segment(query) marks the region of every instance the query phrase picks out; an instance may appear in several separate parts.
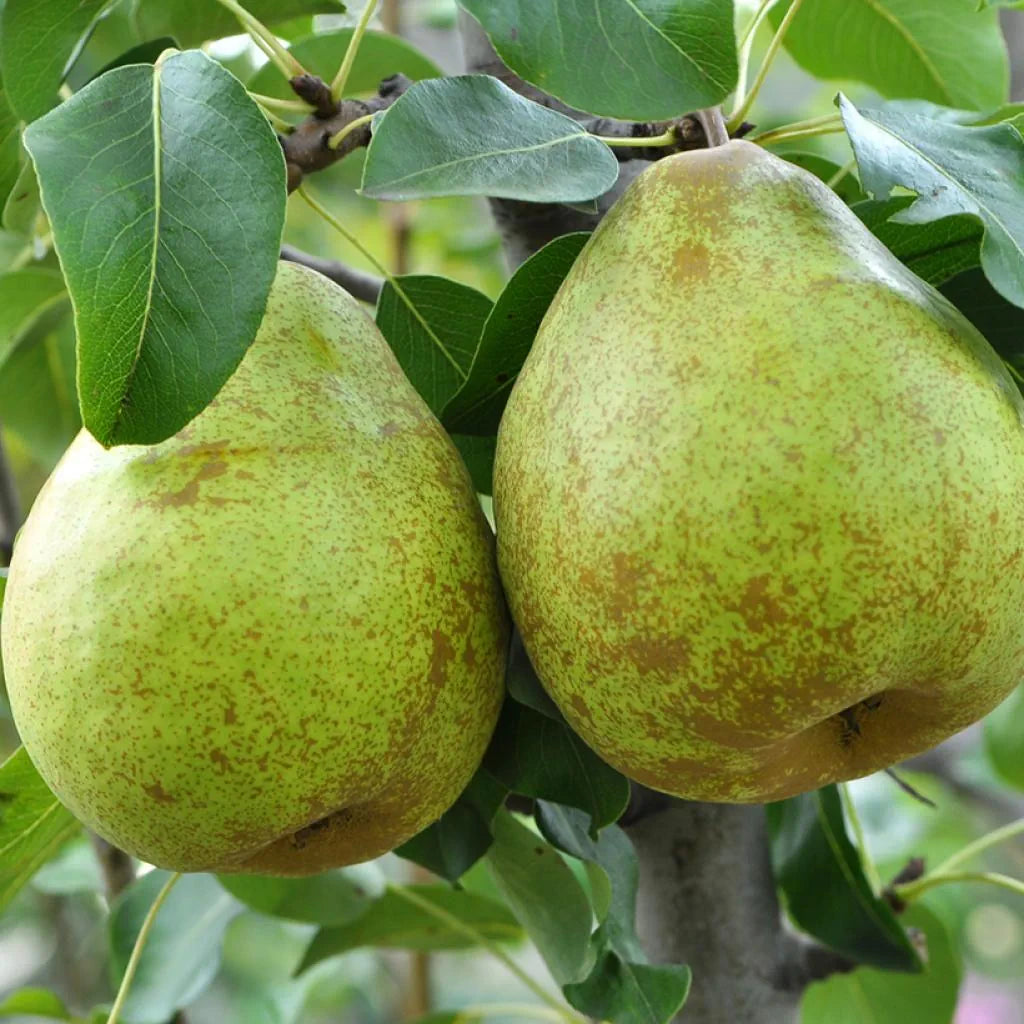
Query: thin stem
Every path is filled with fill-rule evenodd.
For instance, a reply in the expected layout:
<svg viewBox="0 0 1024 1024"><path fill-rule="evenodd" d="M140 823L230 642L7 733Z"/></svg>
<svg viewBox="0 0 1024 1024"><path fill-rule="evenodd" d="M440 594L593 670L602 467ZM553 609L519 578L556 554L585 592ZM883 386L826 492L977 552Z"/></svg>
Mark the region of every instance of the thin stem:
<svg viewBox="0 0 1024 1024"><path fill-rule="evenodd" d="M735 95L738 99L745 95L750 59L757 30L767 13L777 0L762 0L758 9L744 30L739 41L739 72Z"/></svg>
<svg viewBox="0 0 1024 1024"><path fill-rule="evenodd" d="M793 124L766 132L752 138L751 141L763 146L793 139L810 137L845 132L845 127L838 117L828 122L824 122L816 125L809 122L805 124Z"/></svg>
<svg viewBox="0 0 1024 1024"><path fill-rule="evenodd" d="M381 262L324 207L307 192L301 185L296 191L304 201L363 255L385 279L419 322L438 349L454 368L460 380L466 381L467 373L447 349L427 322L396 279Z"/></svg>
<svg viewBox="0 0 1024 1024"><path fill-rule="evenodd" d="M479 931L407 887L395 886L392 891L430 916L447 927L473 940L498 960L522 983L536 996L559 1015L559 1019L574 1024L583 1024L583 1019L568 1008L558 999L533 980L501 947Z"/></svg>
<svg viewBox="0 0 1024 1024"><path fill-rule="evenodd" d="M758 72L749 90L743 98L738 101L738 105L728 120L728 128L732 132L741 125L756 99L766 79L771 66L784 40L786 34L795 16L802 4L802 0L793 0L770 43Z"/></svg>
<svg viewBox="0 0 1024 1024"><path fill-rule="evenodd" d="M376 115L376 111L356 118L339 131L329 138L327 145L329 149L337 149L346 137L359 128L371 122Z"/></svg>
<svg viewBox="0 0 1024 1024"><path fill-rule="evenodd" d="M649 147L670 146L677 142L678 138L675 127L669 129L660 135L645 138L639 137L625 137L621 138L597 135L590 136L612 148L629 147Z"/></svg>
<svg viewBox="0 0 1024 1024"><path fill-rule="evenodd" d="M263 107L290 112L296 112L306 114L310 113L312 109L311 105L300 99L284 99L251 92L250 97Z"/></svg>
<svg viewBox="0 0 1024 1024"><path fill-rule="evenodd" d="M285 121L262 103L256 102L260 109L275 130L280 133L289 133L294 126Z"/></svg>
<svg viewBox="0 0 1024 1024"><path fill-rule="evenodd" d="M698 110L696 115L704 130L705 137L709 147L714 148L725 145L729 142L729 134L720 105L715 107Z"/></svg>
<svg viewBox="0 0 1024 1024"><path fill-rule="evenodd" d="M902 899L909 902L917 898L930 889L943 885L952 883L973 882L993 885L1024 896L1024 882L1006 875L989 872L950 872L941 874L937 872L930 874L919 880L894 887L896 894Z"/></svg>
<svg viewBox="0 0 1024 1024"><path fill-rule="evenodd" d="M1016 836L1024 833L1024 818L1020 818L988 833L964 847L950 857L930 874L946 874L966 861L973 858L992 847Z"/></svg>
<svg viewBox="0 0 1024 1024"><path fill-rule="evenodd" d="M306 70L288 50L282 46L273 33L240 4L235 0L216 0L233 14L247 31L260 46L287 79L307 74Z"/></svg>
<svg viewBox="0 0 1024 1024"><path fill-rule="evenodd" d="M883 890L883 884L877 868L870 854L862 824L848 785L844 783L839 787L840 795L844 811L853 831L856 844L859 850L862 867L873 892L877 897Z"/></svg>
<svg viewBox="0 0 1024 1024"><path fill-rule="evenodd" d="M827 187L834 190L844 178L850 175L857 163L856 157L853 157L836 171L826 182Z"/></svg>
<svg viewBox="0 0 1024 1024"><path fill-rule="evenodd" d="M120 1013L127 998L133 978L150 933L160 908L175 885L182 876L180 871L171 875L160 890L153 902L143 922L127 965L114 1003L107 1019L107 1024L117 1024Z"/></svg>
<svg viewBox="0 0 1024 1024"><path fill-rule="evenodd" d="M363 36L376 7L377 0L367 0L355 27L342 62L331 84L331 96L336 102L341 99L350 72L353 65Z"/></svg>

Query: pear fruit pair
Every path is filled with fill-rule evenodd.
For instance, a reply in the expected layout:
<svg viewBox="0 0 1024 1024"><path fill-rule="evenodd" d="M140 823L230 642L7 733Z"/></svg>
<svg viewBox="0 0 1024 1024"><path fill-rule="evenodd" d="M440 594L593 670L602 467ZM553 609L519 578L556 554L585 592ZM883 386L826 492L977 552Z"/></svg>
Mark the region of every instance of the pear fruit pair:
<svg viewBox="0 0 1024 1024"><path fill-rule="evenodd" d="M2 617L4 670L15 719L27 751L54 792L88 827L142 859L170 869L305 874L371 858L403 842L440 816L466 785L483 755L502 701L507 622L489 533L463 464L445 433L407 381L381 335L356 302L324 277L281 263L258 338L217 398L182 432L159 445L103 449L85 431L75 440L37 500L16 545Z"/></svg>
<svg viewBox="0 0 1024 1024"><path fill-rule="evenodd" d="M986 341L947 301L903 267L819 180L749 143L735 141L716 149L664 158L636 180L593 234L550 308L505 411L499 435L494 489L500 566L511 608L538 675L575 730L606 760L635 780L684 798L728 802L774 800L881 769L931 747L990 711L1024 675L1024 410L1017 388Z"/></svg>

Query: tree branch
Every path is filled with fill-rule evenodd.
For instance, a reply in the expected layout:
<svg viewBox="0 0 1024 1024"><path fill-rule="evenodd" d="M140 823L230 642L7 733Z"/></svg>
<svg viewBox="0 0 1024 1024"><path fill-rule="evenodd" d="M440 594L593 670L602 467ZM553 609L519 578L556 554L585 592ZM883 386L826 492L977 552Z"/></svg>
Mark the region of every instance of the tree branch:
<svg viewBox="0 0 1024 1024"><path fill-rule="evenodd" d="M342 262L325 259L286 244L281 247L281 259L307 267L321 274L338 284L357 299L372 304L376 303L384 283L383 279L372 274L350 267Z"/></svg>
<svg viewBox="0 0 1024 1024"><path fill-rule="evenodd" d="M15 536L21 524L21 514L20 503L14 479L3 444L2 435L0 435L0 567L9 565L13 550Z"/></svg>

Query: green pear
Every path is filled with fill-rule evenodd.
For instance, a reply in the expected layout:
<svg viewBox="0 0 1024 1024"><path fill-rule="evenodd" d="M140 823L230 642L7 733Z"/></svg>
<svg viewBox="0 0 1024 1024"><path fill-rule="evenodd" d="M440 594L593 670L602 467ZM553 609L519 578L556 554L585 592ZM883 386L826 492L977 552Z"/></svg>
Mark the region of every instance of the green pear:
<svg viewBox="0 0 1024 1024"><path fill-rule="evenodd" d="M398 845L435 820L452 804L480 763L502 703L507 617L493 556L493 540L459 456L433 415L413 390L375 326L353 299L328 280L300 267L281 263L258 337L218 397L186 428L163 444L104 449L85 432L74 441L36 501L16 545L2 613L3 660L15 721L29 755L52 790L84 823L117 846L164 868L299 875L372 858Z"/></svg>
<svg viewBox="0 0 1024 1024"><path fill-rule="evenodd" d="M504 414L499 434L494 492L499 564L512 612L540 678L575 730L606 760L633 779L684 798L726 802L766 802L873 772L925 750L988 713L1024 675L1024 410L1018 390L985 340L948 302L903 267L819 180L747 142L731 142L719 148L664 158L636 179L589 241L548 311Z"/></svg>

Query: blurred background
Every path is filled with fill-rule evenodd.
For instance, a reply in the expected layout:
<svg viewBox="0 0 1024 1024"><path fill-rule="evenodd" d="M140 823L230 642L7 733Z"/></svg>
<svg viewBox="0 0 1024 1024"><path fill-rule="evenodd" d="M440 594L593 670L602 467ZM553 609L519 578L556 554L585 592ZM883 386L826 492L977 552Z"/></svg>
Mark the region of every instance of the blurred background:
<svg viewBox="0 0 1024 1024"><path fill-rule="evenodd" d="M438 953L361 949L335 956L293 978L315 928L244 910L223 893L224 901L192 938L211 947L201 990L175 1024L245 1021L255 1024L376 1024L421 1018L437 1006L532 1002L531 994L485 953L457 951ZM898 789L885 775L854 783L853 794L883 878L890 878L914 855L935 864L985 831L1024 814L1024 757L1006 724L1024 714L1024 698L1019 691L985 728L976 726L909 766L906 779L937 804L934 810ZM37 874L0 919L0 1008L8 994L29 985L50 988L76 1013L111 998L116 980L109 975L104 879L87 838L73 841ZM356 195L363 152L359 152L311 181L311 190L392 272L446 275L495 298L508 275L486 204L473 199L446 199L420 203L379 204ZM74 387L74 336L69 309L63 304L42 320L0 370L0 438L10 466L23 513L79 426ZM1024 1024L1024 898L996 888L943 886L923 901L942 918L965 973L954 1024ZM856 82L822 83L804 74L782 53L751 117L761 129L830 112L839 87L859 104L874 97ZM382 0L375 26L401 33L448 74L462 71L454 0ZM74 87L136 42L128 4L121 2L101 21L75 65L70 81ZM285 239L299 248L370 270L369 265L301 202L290 203ZM210 52L245 82L255 75L266 59L242 36L219 42ZM36 259L56 265L36 239L0 231L0 268L11 269ZM1024 99L1024 12L1007 10L1003 17L1014 70L1014 99ZM987 860L985 868L1024 879L1024 842L1001 845ZM842 165L852 157L844 136L831 135L780 152L816 153ZM424 881L421 870L390 855L366 869L385 879ZM357 3L345 15L305 19L289 37L355 23ZM0 761L17 747L17 736L5 701L0 694ZM465 879L467 889L498 898L485 866L479 863ZM544 977L543 961L526 944L510 947L528 974ZM752 61L756 65L771 33L762 28ZM738 18L744 24L755 3L739 2ZM514 1013L495 1020L522 1020Z"/></svg>

